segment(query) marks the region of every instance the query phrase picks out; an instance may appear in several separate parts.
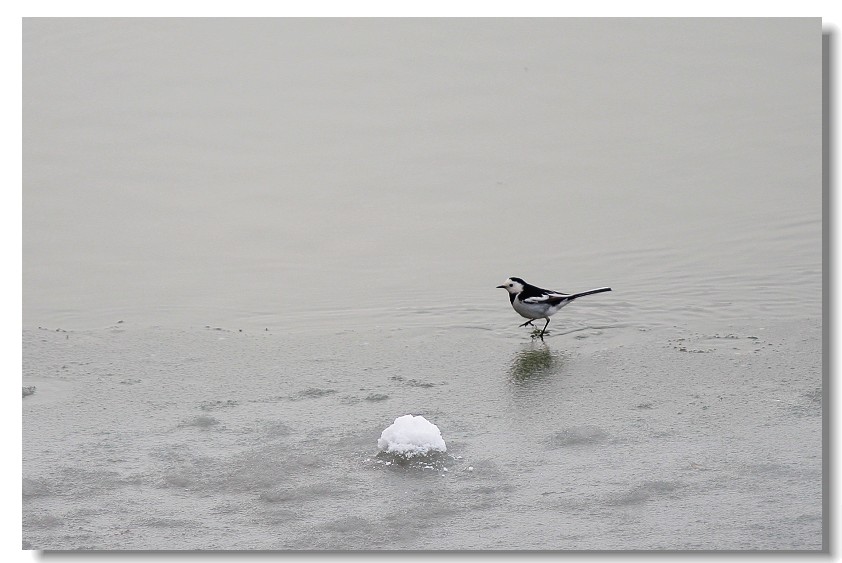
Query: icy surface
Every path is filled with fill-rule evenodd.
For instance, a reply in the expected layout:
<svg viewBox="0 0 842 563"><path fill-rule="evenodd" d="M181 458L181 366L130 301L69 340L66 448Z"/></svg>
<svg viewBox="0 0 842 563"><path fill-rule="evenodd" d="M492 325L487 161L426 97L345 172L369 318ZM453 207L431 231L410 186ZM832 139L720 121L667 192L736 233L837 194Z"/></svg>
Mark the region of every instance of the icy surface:
<svg viewBox="0 0 842 563"><path fill-rule="evenodd" d="M444 549L814 549L821 545L821 356L818 324L799 323L758 331L730 325L713 331L604 329L601 337L577 340L574 333L550 337L542 344L501 332L461 329L452 311L426 321L448 329L438 333L428 327L406 328L413 316L398 316L401 327L344 332L343 327L257 331L146 329L124 323L117 328L88 331L24 330L24 386L37 385L38 391L23 399L23 528L26 544L38 549L428 549L433 535ZM408 457L378 449L377 436L408 451L445 444L426 417L444 431L447 450ZM404 419L385 429L398 412L424 414ZM366 400L373 393L389 396L381 401Z"/></svg>
<svg viewBox="0 0 842 563"><path fill-rule="evenodd" d="M442 452L446 451L446 444L441 435L439 428L422 416L415 416L409 414L396 418L393 424L384 429L377 443L380 450L400 455L409 458L430 453L436 451Z"/></svg>

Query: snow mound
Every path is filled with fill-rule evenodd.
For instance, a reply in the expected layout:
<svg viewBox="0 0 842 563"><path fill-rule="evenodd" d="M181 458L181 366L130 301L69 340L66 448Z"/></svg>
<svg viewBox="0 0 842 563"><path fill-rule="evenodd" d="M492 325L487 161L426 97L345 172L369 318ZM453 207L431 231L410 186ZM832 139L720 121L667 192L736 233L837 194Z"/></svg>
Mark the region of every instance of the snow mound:
<svg viewBox="0 0 842 563"><path fill-rule="evenodd" d="M408 458L426 455L431 452L446 452L446 445L437 426L427 420L422 416L404 415L395 419L394 423L385 429L378 440L378 448L383 451Z"/></svg>

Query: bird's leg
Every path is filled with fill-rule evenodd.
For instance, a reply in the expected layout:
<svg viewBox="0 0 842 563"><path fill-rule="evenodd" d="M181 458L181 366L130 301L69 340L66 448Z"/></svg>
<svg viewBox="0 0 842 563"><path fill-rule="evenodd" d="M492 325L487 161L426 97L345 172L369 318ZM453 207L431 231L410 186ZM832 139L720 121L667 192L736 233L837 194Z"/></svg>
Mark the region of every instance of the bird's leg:
<svg viewBox="0 0 842 563"><path fill-rule="evenodd" d="M546 319L545 328L544 326L540 334L540 335L543 341L543 336L550 321L550 319L548 318Z"/></svg>
<svg viewBox="0 0 842 563"><path fill-rule="evenodd" d="M518 326L521 327L522 327L530 325L535 326L533 325L532 324L532 320L528 320L528 321Z"/></svg>

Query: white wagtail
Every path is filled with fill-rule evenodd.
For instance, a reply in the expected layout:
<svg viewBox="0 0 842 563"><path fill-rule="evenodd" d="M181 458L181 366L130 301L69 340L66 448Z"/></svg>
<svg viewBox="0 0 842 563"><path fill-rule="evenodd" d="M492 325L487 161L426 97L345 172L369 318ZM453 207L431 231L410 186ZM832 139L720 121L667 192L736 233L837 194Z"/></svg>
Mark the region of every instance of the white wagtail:
<svg viewBox="0 0 842 563"><path fill-rule="evenodd" d="M549 318L573 300L583 296L604 292L612 291L608 286L574 294L567 294L551 290L543 289L529 284L519 277L510 277L501 285L496 287L508 290L511 304L515 311L523 317L530 320L518 326L532 325L532 320L546 319L546 323L539 336L542 339L550 320Z"/></svg>

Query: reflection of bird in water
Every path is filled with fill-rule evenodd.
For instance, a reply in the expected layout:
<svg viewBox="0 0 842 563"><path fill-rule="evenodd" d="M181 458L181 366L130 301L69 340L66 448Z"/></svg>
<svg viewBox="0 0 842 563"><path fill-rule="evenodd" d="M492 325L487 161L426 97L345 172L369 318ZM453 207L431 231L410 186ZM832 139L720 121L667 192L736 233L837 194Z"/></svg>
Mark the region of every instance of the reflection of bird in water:
<svg viewBox="0 0 842 563"><path fill-rule="evenodd" d="M609 287L604 287L574 294L566 294L559 292L540 288L529 284L520 278L510 277L501 285L496 287L506 289L509 293L510 301L514 310L524 318L531 319L519 326L532 325L533 320L546 319L545 325L538 336L542 339L550 320L549 318L570 302L580 297L612 290Z"/></svg>
<svg viewBox="0 0 842 563"><path fill-rule="evenodd" d="M542 345L538 348L531 348L522 350L516 354L511 366L510 371L511 377L516 380L525 380L537 374L549 372L555 365L557 358L546 345Z"/></svg>

